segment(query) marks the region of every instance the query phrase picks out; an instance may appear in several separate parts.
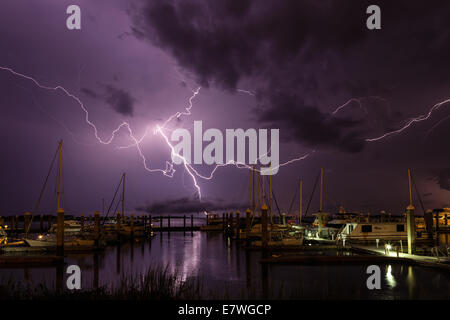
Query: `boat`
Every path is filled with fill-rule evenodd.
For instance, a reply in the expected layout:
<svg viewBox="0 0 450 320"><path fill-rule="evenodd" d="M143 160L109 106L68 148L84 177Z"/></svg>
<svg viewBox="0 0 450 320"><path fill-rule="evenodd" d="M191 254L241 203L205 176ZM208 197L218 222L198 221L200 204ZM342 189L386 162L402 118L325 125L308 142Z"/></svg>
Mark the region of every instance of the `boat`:
<svg viewBox="0 0 450 320"><path fill-rule="evenodd" d="M219 231L223 230L223 219L219 217L219 214L207 213L206 214L206 218L207 224L203 226L200 226L200 230L203 231Z"/></svg>
<svg viewBox="0 0 450 320"><path fill-rule="evenodd" d="M33 247L56 247L57 242L56 237L57 236L52 237L51 235L43 236L44 235L39 235L37 239L24 239L24 241L28 246ZM90 246L94 246L95 245L95 241L93 240L89 240L73 238L74 239L64 239L64 246L67 247Z"/></svg>
<svg viewBox="0 0 450 320"><path fill-rule="evenodd" d="M406 222L366 222L362 223L352 222L346 224L340 231L337 236L337 241L344 241L354 243L369 243L379 241L387 242L392 241L407 241L407 229ZM416 230L416 240L418 241L427 239L425 232L419 231Z"/></svg>
<svg viewBox="0 0 450 320"><path fill-rule="evenodd" d="M78 221L74 220L65 220L64 223L64 234L67 235L75 235L80 234L81 230L82 230L81 225ZM57 233L57 224L53 224L49 230L49 233Z"/></svg>
<svg viewBox="0 0 450 320"><path fill-rule="evenodd" d="M0 226L0 246L6 246L8 243L8 239L7 234L3 227L4 226Z"/></svg>
<svg viewBox="0 0 450 320"><path fill-rule="evenodd" d="M57 153L55 154L55 158L59 154L58 168L57 199L57 210L58 216L62 214L62 220L64 224L64 231L63 238L64 246L70 247L87 246L94 246L94 240L86 240L77 238L77 236L81 231L81 226L76 220L70 220L64 221L64 211L61 207L61 170L62 148L62 139L58 145ZM48 234L43 235L43 234L38 235L35 239L31 239L26 236L24 243L30 247L57 247L57 236L58 224L54 224L50 229ZM26 235L28 234L28 230L26 230ZM52 169L53 163L50 169Z"/></svg>

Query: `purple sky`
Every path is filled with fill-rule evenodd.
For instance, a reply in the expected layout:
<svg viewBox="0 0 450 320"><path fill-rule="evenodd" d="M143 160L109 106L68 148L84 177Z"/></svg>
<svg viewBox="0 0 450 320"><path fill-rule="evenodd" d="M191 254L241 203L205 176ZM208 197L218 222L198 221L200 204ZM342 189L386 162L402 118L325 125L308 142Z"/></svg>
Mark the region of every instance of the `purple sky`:
<svg viewBox="0 0 450 320"><path fill-rule="evenodd" d="M319 168L325 167L325 209L335 212L341 204L349 210L375 212L382 209L399 214L408 203L407 167L411 168L427 209L449 205L450 176L448 139L450 128L446 120L450 105L444 105L427 120L413 124L402 133L371 144L365 140L402 127L410 119L427 113L434 104L449 98L450 36L448 17L450 6L446 1L436 1L432 6L423 1L379 2L382 12L382 30L370 31L365 28L365 9L369 3L349 1L224 1L46 1L2 0L0 6L0 65L32 77L45 86L62 86L81 99L104 140L123 121L128 121L137 137L187 106L192 88L202 87L190 115L172 124L192 129L193 120L202 120L204 128L279 128L282 141L279 158L282 162L314 150L309 158L283 167L273 179L275 193L282 211L287 211L300 177L304 179L304 196L307 201ZM30 81L0 69L0 124L3 146L1 161L1 214L20 213L33 208L59 138L64 140L64 206L69 213L91 212L101 208L101 200L110 201L122 172L127 172L127 210L182 201L193 198L195 191L190 177L180 165L173 178L146 171L135 148L117 149L132 142L124 129L110 145L99 144L79 105L60 91L42 90ZM212 181L198 180L206 203L214 208L248 200L248 171L228 167L219 169ZM141 146L150 168L164 168L171 154L160 136L150 133ZM69 31L66 27L66 9L69 4L80 5L82 13L82 31ZM53 174L40 209L51 213L55 210L55 178ZM335 116L330 113L353 97L361 99L350 103ZM213 167L196 166L201 173L208 174ZM256 92L255 97L238 91L238 88ZM311 209L316 210L318 202L315 198Z"/></svg>

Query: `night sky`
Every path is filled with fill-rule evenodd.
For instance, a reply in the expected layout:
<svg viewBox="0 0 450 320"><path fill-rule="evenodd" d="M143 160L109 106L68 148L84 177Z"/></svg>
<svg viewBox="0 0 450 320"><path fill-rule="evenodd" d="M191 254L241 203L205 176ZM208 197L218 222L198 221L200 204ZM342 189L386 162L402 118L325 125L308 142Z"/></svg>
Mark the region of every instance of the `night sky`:
<svg viewBox="0 0 450 320"><path fill-rule="evenodd" d="M402 132L373 142L367 140L402 128L414 118L424 115L436 104L450 98L450 3L446 1L302 1L295 0L133 1L100 1L2 0L0 4L0 65L34 78L42 85L53 87L61 85L83 102L101 138L107 140L122 121L128 122L137 138L150 131L140 145L150 168L163 168L171 153L161 136L153 134L152 129L176 112L184 111L195 88L202 87L193 101L192 114L171 123L171 128L182 127L192 130L193 120L203 120L203 128L280 128L280 162L310 153L307 159L284 166L273 178L274 191L282 211L287 211L301 177L304 182L304 197L307 202L320 167L325 169L325 210L335 212L342 204L348 211L377 212L383 209L396 214L401 214L408 203L407 167L411 169L427 210L450 205L450 103L441 105L426 120L414 122ZM182 166L177 166L173 178L146 171L136 148L119 149L133 143L126 129L119 131L112 143L105 145L98 142L79 104L59 90L46 90L5 70L0 70L0 122L2 153L0 158L1 192L0 215L19 214L33 208L59 140L64 139L63 168L63 205L68 213L79 214L101 210L102 197L109 203L122 173L127 172L126 208L128 212L195 210L199 208L219 209L248 203L249 173L233 167L219 168L213 180L197 179L203 194L202 202L196 199L192 179ZM371 3L381 6L382 30L368 30L366 9ZM53 173L39 212L56 212L55 177ZM66 9L72 3L81 7L81 30L67 30ZM196 169L207 176L213 167L199 164ZM315 196L311 210L317 210L319 200ZM422 212L415 196L417 212ZM336 114L332 112L345 104Z"/></svg>

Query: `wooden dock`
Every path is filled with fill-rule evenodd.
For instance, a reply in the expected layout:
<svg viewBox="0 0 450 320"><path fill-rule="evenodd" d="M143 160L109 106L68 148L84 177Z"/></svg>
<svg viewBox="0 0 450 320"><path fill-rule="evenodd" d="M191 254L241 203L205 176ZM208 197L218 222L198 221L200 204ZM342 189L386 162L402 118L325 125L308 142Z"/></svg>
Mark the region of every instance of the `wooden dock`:
<svg viewBox="0 0 450 320"><path fill-rule="evenodd" d="M9 255L0 255L0 268L15 268L20 267L18 268L27 267L46 267L53 266L64 263L64 258L60 256L49 255L29 256L19 255L21 256Z"/></svg>
<svg viewBox="0 0 450 320"><path fill-rule="evenodd" d="M411 264L418 265L425 267L437 268L445 270L450 271L450 263L446 263L442 260L438 260L438 258L433 256L426 256L410 254L396 251L391 249L387 255L383 246L375 247L377 246L369 246L353 245L351 247L353 251L360 252L377 256L388 256L395 259L404 259L408 260Z"/></svg>
<svg viewBox="0 0 450 320"><path fill-rule="evenodd" d="M409 264L412 262L406 258L398 258L387 256L377 256L373 255L361 256L354 255L344 256L346 255L338 256L334 256L312 255L307 256L299 255L285 255L287 256L272 257L261 259L260 263L267 264L291 264L314 265L347 265L366 264L389 263L398 263Z"/></svg>

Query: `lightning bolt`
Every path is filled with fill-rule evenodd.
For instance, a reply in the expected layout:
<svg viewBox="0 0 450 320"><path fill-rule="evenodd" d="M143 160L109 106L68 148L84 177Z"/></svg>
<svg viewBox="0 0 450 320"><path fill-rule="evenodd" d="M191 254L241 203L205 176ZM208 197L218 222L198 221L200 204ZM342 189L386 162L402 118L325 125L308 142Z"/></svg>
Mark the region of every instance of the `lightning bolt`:
<svg viewBox="0 0 450 320"><path fill-rule="evenodd" d="M141 144L150 132L150 128L148 126L144 133L139 139L135 136L129 123L124 121L117 128L113 130L108 138L101 138L96 126L89 118L89 114L88 110L80 99L62 86L58 85L54 87L42 84L34 78L16 71L11 68L0 66L0 70L4 70L16 76L31 81L38 87L45 90L56 91L60 91L77 103L83 111L85 115L85 121L93 129L95 137L99 143L106 145L111 144L118 132L122 130L126 130L133 143L127 146L119 147L124 148L135 147L142 161L145 170L152 173L157 172L161 173L168 177L172 178L176 170L174 168L174 159L180 159L185 169L191 177L195 188L200 199L202 195L201 189L196 178L207 180L213 179L214 175L219 168L229 166L234 166L239 169L255 170L253 166L235 161L229 161L223 164L217 164L212 170L209 175L202 175L182 156L176 152L167 135L164 131L172 120L178 119L182 116L189 116L193 107L193 100L199 93L200 87L194 90L191 89L192 93L188 105L183 112L177 112L165 120L162 125L156 127L153 131L154 135L159 133L171 151L171 161L166 161L166 165L165 169L155 169L148 166L146 158L141 149ZM434 112L444 105L450 102L450 98L432 106L427 113L407 120L406 124L400 128L386 133L378 137L365 139L366 142L375 142L400 133L407 129L415 123L428 120ZM352 98L336 109L330 114L335 115L352 102L358 103L359 107L367 113L367 109L364 108L361 101L362 98ZM278 168L303 160L309 157L315 150L287 161L278 165ZM254 96L254 92L242 89L236 89L239 92ZM441 123L449 117L443 119L430 129L430 132ZM378 99L386 101L385 99L373 96L368 98ZM254 171L261 172L260 168Z"/></svg>
<svg viewBox="0 0 450 320"><path fill-rule="evenodd" d="M362 101L364 99L373 99L382 101L387 103L388 101L384 98L376 96L368 96L366 97L352 98L347 101L343 104L337 107L337 108L330 114L335 115L344 108L349 105L351 104L349 103L355 102L358 104L359 108L363 110L366 114L368 114L368 110L363 106Z"/></svg>
<svg viewBox="0 0 450 320"><path fill-rule="evenodd" d="M93 122L89 118L89 112L81 100L61 85L54 86L42 85L39 81L32 77L16 71L9 67L0 66L0 69L8 72L15 76L31 81L38 87L45 90L54 91L60 91L68 97L72 99L78 104L85 114L85 122L93 129L95 137L100 144L107 145L111 144L119 131L126 130L133 143L127 146L118 147L123 148L135 147L137 150L145 170L152 173L157 172L161 173L168 177L172 178L176 170L174 168L174 159L179 158L183 164L185 169L191 177L199 198L201 199L202 195L201 189L196 178L211 180L218 168L232 165L240 169L244 168L246 169L253 170L252 166L234 161L230 161L224 164L219 164L215 166L209 175L202 175L188 162L186 158L176 152L168 137L164 131L172 120L178 119L182 116L187 116L191 115L191 110L193 106L193 99L198 95L201 88L199 86L196 90L191 90L193 94L189 99L188 105L183 112L177 112L166 119L162 124L157 126L153 131L154 134L160 134L171 151L171 161L166 161L166 165L165 169L155 169L148 166L146 158L141 148L141 144L150 132L149 127L147 127L143 135L139 138L135 136L129 123L125 121L119 124L117 128L113 130L108 138L101 138L97 128ZM306 159L311 153L307 153L297 158L292 159L279 165L278 168L294 162ZM236 91L255 96L254 92L247 90L239 89ZM254 170L260 172L260 168Z"/></svg>
<svg viewBox="0 0 450 320"><path fill-rule="evenodd" d="M364 140L367 142L374 142L379 141L390 136L398 134L402 132L411 126L415 123L424 121L429 119L433 113L437 110L442 106L450 102L450 99L447 99L438 103L437 103L431 107L427 113L414 118L409 119L401 128L383 134L383 135L373 138L368 138Z"/></svg>

